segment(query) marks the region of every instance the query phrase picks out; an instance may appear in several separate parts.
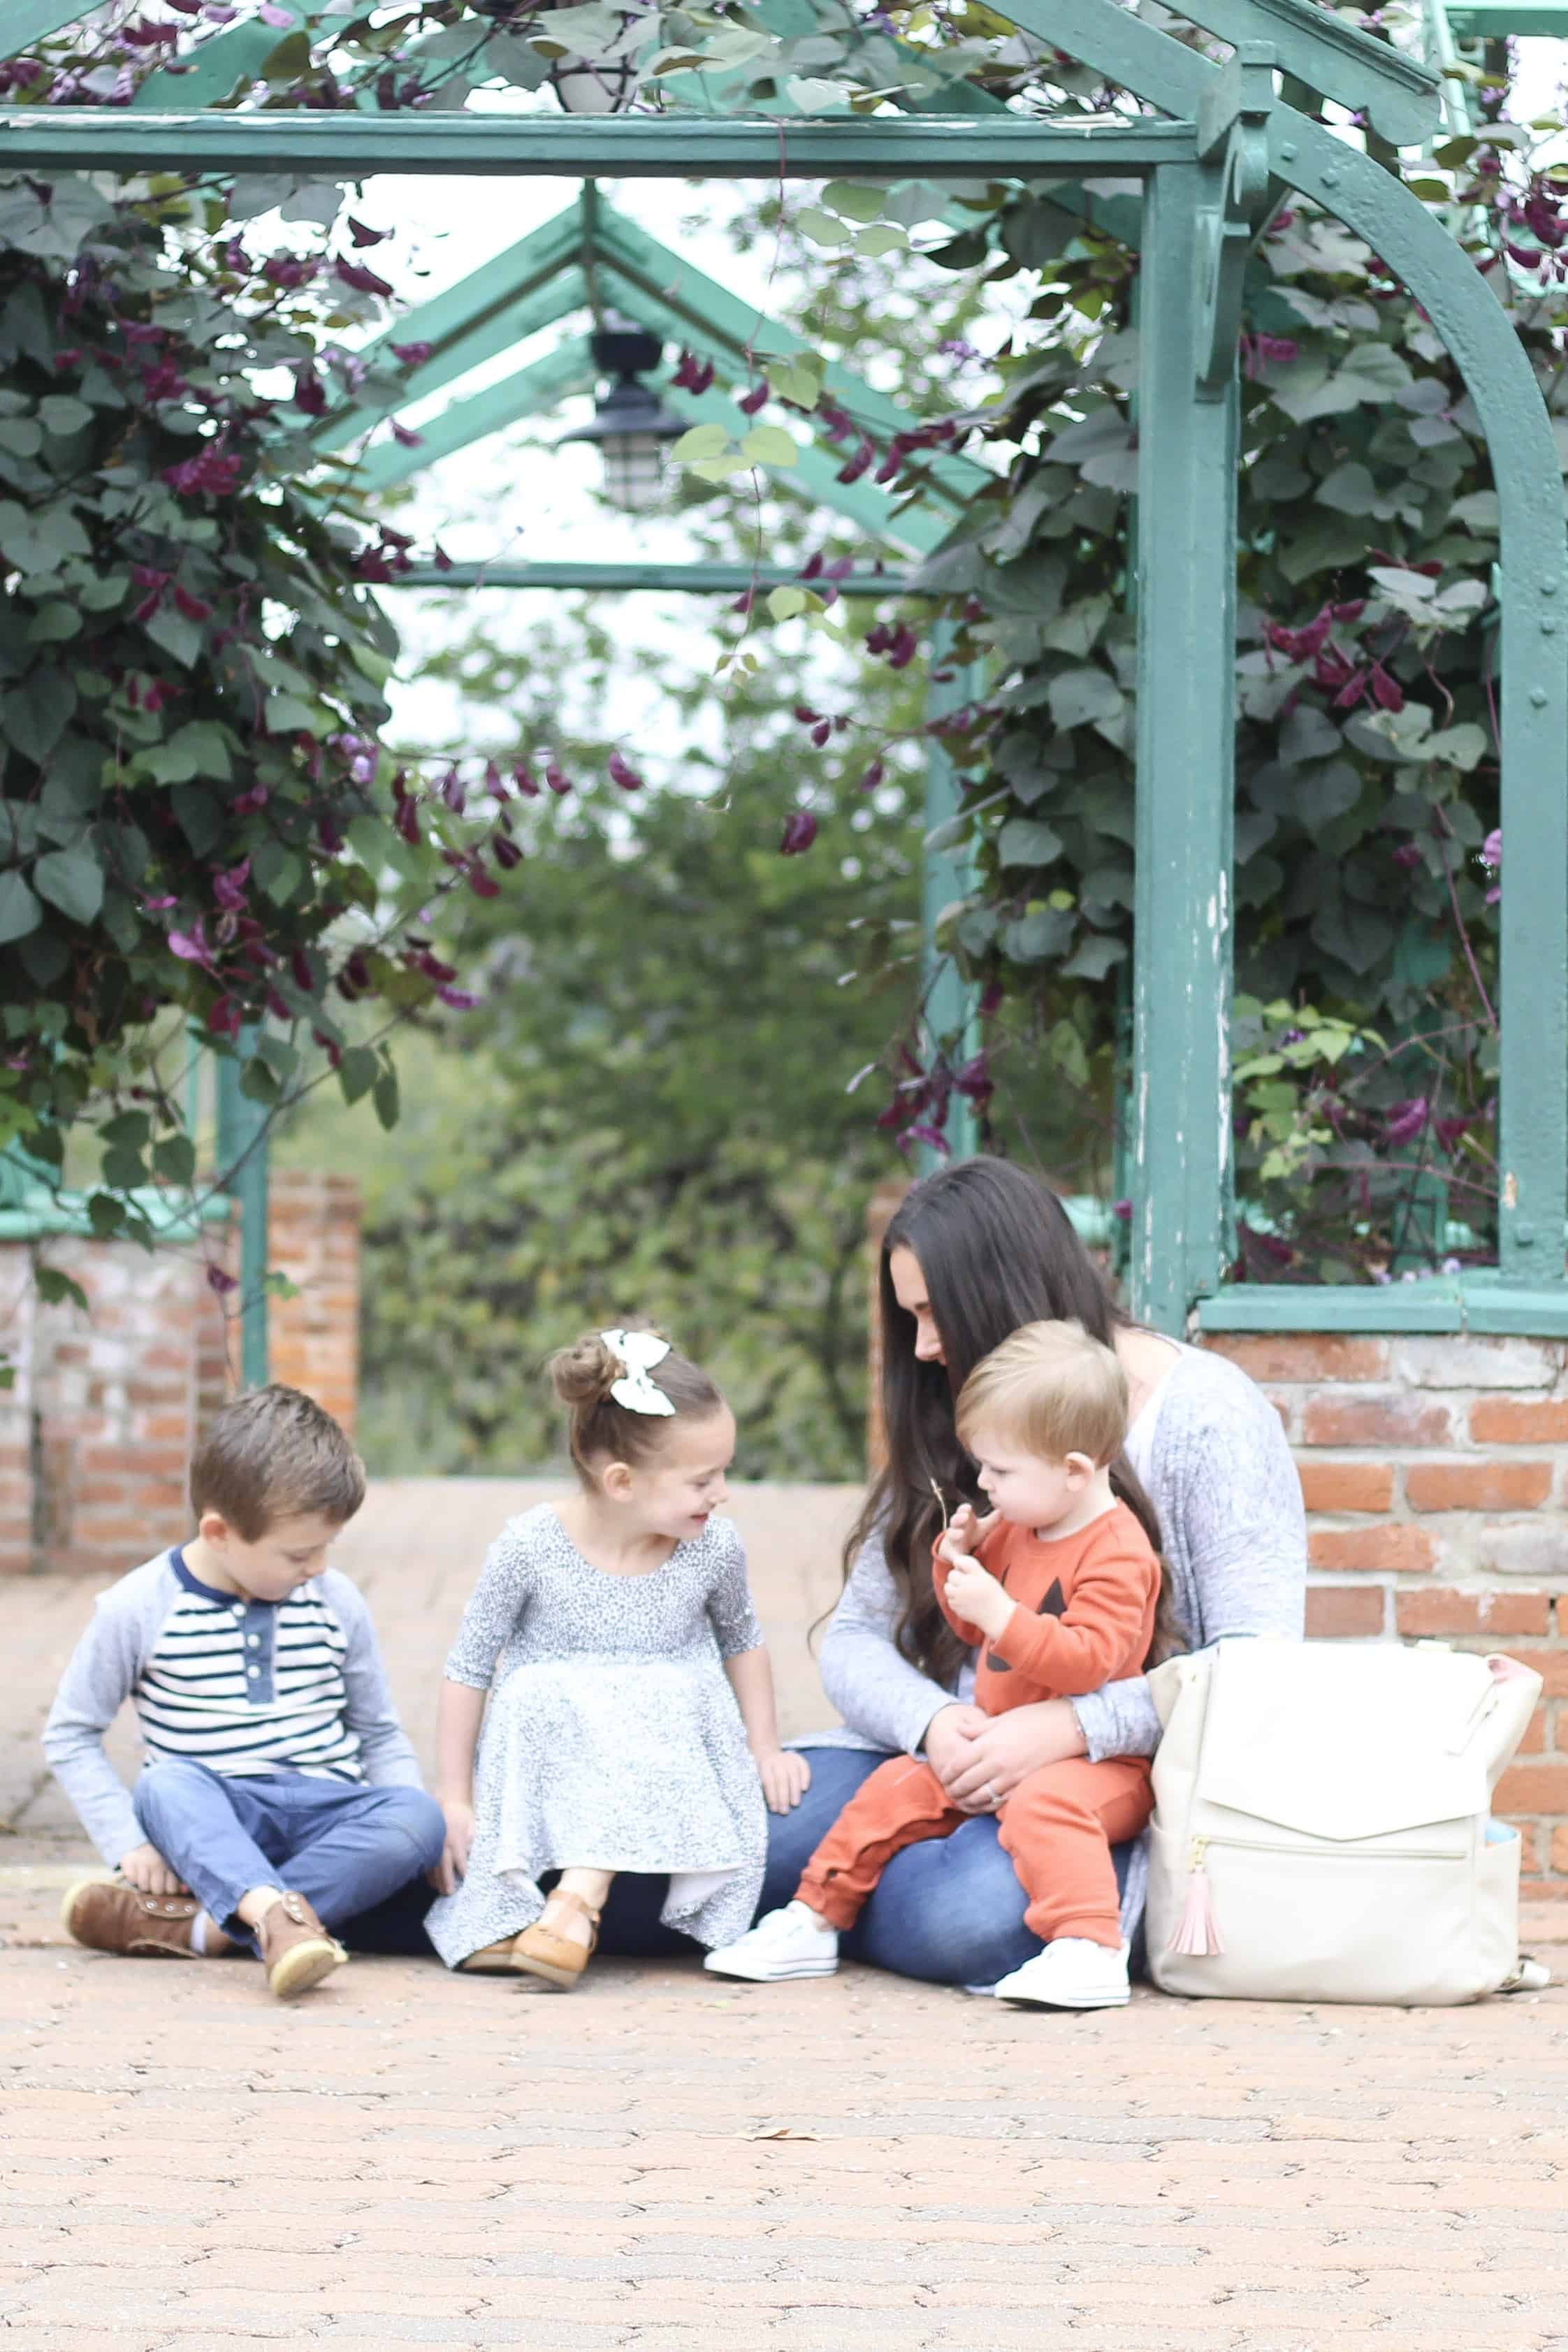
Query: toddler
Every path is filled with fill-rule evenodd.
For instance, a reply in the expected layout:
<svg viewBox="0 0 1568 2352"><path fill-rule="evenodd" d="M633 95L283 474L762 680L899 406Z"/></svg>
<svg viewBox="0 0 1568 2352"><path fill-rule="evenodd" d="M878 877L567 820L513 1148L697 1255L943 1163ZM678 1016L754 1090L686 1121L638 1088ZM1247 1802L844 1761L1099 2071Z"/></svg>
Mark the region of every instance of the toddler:
<svg viewBox="0 0 1568 2352"><path fill-rule="evenodd" d="M769 1663L747 1588L743 1549L731 1522L721 1517L736 1424L710 1379L653 1332L616 1329L588 1335L552 1361L555 1392L571 1408L570 1447L579 1490L562 1504L541 1506L507 1525L489 1554L447 1664L438 1723L439 1787L447 1823L443 1895L426 1924L447 1966L572 1990L595 1945L600 1909L616 1872L669 1874L663 1921L709 1945L730 1941L753 1916L766 1857L766 1807L787 1811L808 1785L808 1766L779 1747ZM539 1880L552 1870L561 1875L547 1897Z"/></svg>
<svg viewBox="0 0 1568 2352"><path fill-rule="evenodd" d="M1163 1587L1161 1563L1133 1513L1111 1494L1109 1467L1123 1444L1127 1420L1127 1381L1116 1355L1072 1321L1026 1325L974 1368L958 1400L956 1424L993 1510L981 1521L966 1504L936 1545L936 1597L957 1633L978 1649L973 1702L988 1715L1053 1697L1076 1696L1145 1669ZM1076 2010L1124 2005L1131 1995L1110 1845L1139 1834L1152 1810L1148 1760L1072 1758L1029 1772L996 1807L999 1835L1028 1898L1025 1921L1047 1947L994 1988L1003 1998ZM849 1928L894 1853L917 1842L950 1835L966 1816L923 1759L895 1758L869 1776L809 1860L794 1900L732 1945L708 1954L711 1971L760 1981L834 1972L839 1931Z"/></svg>

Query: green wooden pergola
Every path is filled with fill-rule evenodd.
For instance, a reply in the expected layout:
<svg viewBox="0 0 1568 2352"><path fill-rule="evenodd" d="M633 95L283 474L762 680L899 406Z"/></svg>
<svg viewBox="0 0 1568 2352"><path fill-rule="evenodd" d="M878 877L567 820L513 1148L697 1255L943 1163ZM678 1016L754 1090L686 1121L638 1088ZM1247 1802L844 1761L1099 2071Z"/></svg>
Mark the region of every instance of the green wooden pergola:
<svg viewBox="0 0 1568 2352"><path fill-rule="evenodd" d="M590 180L572 205L441 295L404 316L362 354L373 362L385 341L430 345L396 404L401 409L458 383L470 371L546 330L609 311L712 363L714 383L701 394L681 388L667 366L658 380L660 401L690 424L740 425L734 404L766 361L794 358L810 348L792 329L767 318L615 210ZM878 561L833 583L841 596L879 599L918 592L918 562L937 551L993 476L964 456L935 453L919 501L896 500L869 481L840 482L843 456L807 436L791 465L762 467L780 491L848 521L872 547L892 554L894 569ZM597 375L588 334L580 328L548 352L478 392L460 393L422 425L417 447L386 440L362 450L353 485L369 495L413 479L439 461L593 389ZM795 582L798 572L757 564L482 562L410 570L397 584L425 588L624 592L730 596ZM939 842L961 805L957 774L939 735L928 738L922 897L925 967L921 1020L931 1040L966 1040L976 1050L974 996L935 945L940 916L968 887L967 858ZM922 421L840 364L826 369L824 393L863 433L882 443ZM927 688L928 715L936 719L977 698L984 681L947 661L952 630L936 622ZM387 412L347 400L321 421L312 436L322 453L336 452L373 429ZM972 1106L957 1097L948 1117L952 1155L969 1157L979 1139Z"/></svg>
<svg viewBox="0 0 1568 2352"><path fill-rule="evenodd" d="M1177 1332L1195 1308L1205 1328L1568 1332L1568 545L1552 427L1531 366L1486 282L1434 215L1373 156L1283 101L1293 83L1361 113L1386 147L1421 147L1441 114L1439 73L1304 0L1185 0L1184 14L1232 50L1217 64L1109 0L1008 0L1006 18L1154 110L1072 121L1017 113L961 85L931 110L824 118L733 115L713 79L683 76L661 115L408 114L223 106L276 37L252 21L203 43L190 73L152 78L133 110L0 110L0 167L47 178L63 172L281 173L357 179L383 172L505 177L1000 180L1037 186L1142 247L1140 399L1132 1305L1153 1326ZM1424 307L1462 373L1489 442L1500 507L1502 825L1510 848L1501 900L1500 1259L1496 1271L1372 1289L1223 1286L1229 1190L1237 341L1253 244L1273 212L1293 191L1320 205L1378 251ZM550 322L585 234L581 205L550 226L560 239L551 269L499 312L452 325L496 351ZM7 55L89 13L83 0L11 0L0 40ZM595 248L636 292L635 234L616 217L589 224ZM812 0L760 0L761 21L793 33L810 25ZM1502 28L1490 0L1450 12L1468 36ZM717 324L668 315L663 330L701 349ZM545 383L521 370L509 396L534 401ZM555 356L554 400L572 381L570 346ZM1090 194L1107 179L1136 184L1137 198ZM297 21L314 20L322 0L289 0ZM458 400L449 432L475 439Z"/></svg>

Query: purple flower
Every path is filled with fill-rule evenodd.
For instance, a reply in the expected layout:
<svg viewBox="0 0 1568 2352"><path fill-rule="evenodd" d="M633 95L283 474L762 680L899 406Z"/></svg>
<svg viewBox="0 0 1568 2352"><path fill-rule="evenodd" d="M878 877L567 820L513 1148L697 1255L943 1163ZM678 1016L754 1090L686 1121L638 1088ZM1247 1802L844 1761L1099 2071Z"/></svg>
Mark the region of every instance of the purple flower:
<svg viewBox="0 0 1568 2352"><path fill-rule="evenodd" d="M191 961L210 971L214 969L213 953L205 939L203 925L199 918L189 934L176 931L170 933L168 942L171 952L182 961Z"/></svg>
<svg viewBox="0 0 1568 2352"><path fill-rule="evenodd" d="M756 384L736 401L736 406L746 415L754 415L763 406L768 395L768 387L765 381Z"/></svg>
<svg viewBox="0 0 1568 2352"><path fill-rule="evenodd" d="M395 233L391 231L378 231L371 228L354 216L350 216L347 225L354 246L358 248L369 247L387 239Z"/></svg>
<svg viewBox="0 0 1568 2352"><path fill-rule="evenodd" d="M228 1296L239 1287L237 1279L217 1264L210 1264L206 1270L206 1280L210 1288L220 1297Z"/></svg>
<svg viewBox="0 0 1568 2352"><path fill-rule="evenodd" d="M356 290L389 298L394 292L392 285L364 265L356 264L340 257L334 261L334 273L340 281Z"/></svg>
<svg viewBox="0 0 1568 2352"><path fill-rule="evenodd" d="M434 348L432 341L416 341L402 343L391 342L388 347L395 357L405 365L414 367L423 364L431 355Z"/></svg>
<svg viewBox="0 0 1568 2352"><path fill-rule="evenodd" d="M978 349L963 337L953 337L942 341L939 347L941 353L965 362L978 361L982 355Z"/></svg>
<svg viewBox="0 0 1568 2352"><path fill-rule="evenodd" d="M684 348L671 380L675 386L699 394L707 391L713 382L715 370L710 360L703 359Z"/></svg>
<svg viewBox="0 0 1568 2352"><path fill-rule="evenodd" d="M320 266L318 261L287 254L279 254L271 257L262 267L261 276L268 282L283 289L292 290L310 283L317 274Z"/></svg>
<svg viewBox="0 0 1568 2352"><path fill-rule="evenodd" d="M1481 846L1480 854L1484 863L1494 869L1500 867L1502 854L1502 834L1500 828L1495 828L1486 837Z"/></svg>
<svg viewBox="0 0 1568 2352"><path fill-rule="evenodd" d="M1402 1146L1414 1140L1426 1126L1429 1115L1429 1105L1426 1097L1421 1097L1391 1105L1385 1121L1383 1139L1390 1146Z"/></svg>
<svg viewBox="0 0 1568 2352"><path fill-rule="evenodd" d="M246 905L246 887L250 872L250 861L248 856L235 867L226 872L216 872L213 877L213 895L217 905L226 911L236 912Z"/></svg>
<svg viewBox="0 0 1568 2352"><path fill-rule="evenodd" d="M617 751L611 753L608 762L608 772L612 781L622 789L632 793L642 788L644 781Z"/></svg>
<svg viewBox="0 0 1568 2352"><path fill-rule="evenodd" d="M1392 854L1394 862L1407 869L1415 867L1421 862L1421 850L1416 843L1408 841L1394 848Z"/></svg>
<svg viewBox="0 0 1568 2352"><path fill-rule="evenodd" d="M206 494L221 498L232 496L244 471L244 459L237 454L225 452L215 444L193 457L164 470L162 478L177 494L183 496Z"/></svg>
<svg viewBox="0 0 1568 2352"><path fill-rule="evenodd" d="M457 987L440 986L437 992L439 1000L452 1009L461 1011L474 1010L479 1002L477 995L470 992Z"/></svg>
<svg viewBox="0 0 1568 2352"><path fill-rule="evenodd" d="M912 1144L922 1144L946 1157L950 1154L950 1146L944 1134L933 1126L923 1122L911 1125L899 1138L900 1147L907 1150Z"/></svg>
<svg viewBox="0 0 1568 2352"><path fill-rule="evenodd" d="M790 814L785 823L780 845L780 853L784 856L802 855L810 848L816 838L817 824L816 817L809 810L798 809Z"/></svg>
<svg viewBox="0 0 1568 2352"><path fill-rule="evenodd" d="M1124 1198L1117 1201L1111 1204L1111 1215L1120 1222L1131 1223L1133 1212L1131 1199Z"/></svg>

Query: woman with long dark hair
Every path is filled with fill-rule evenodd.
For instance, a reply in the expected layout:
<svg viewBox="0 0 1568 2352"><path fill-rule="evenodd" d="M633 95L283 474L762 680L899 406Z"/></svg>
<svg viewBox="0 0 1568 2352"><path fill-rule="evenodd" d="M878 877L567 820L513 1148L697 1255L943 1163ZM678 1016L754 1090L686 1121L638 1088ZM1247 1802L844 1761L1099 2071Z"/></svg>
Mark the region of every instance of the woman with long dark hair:
<svg viewBox="0 0 1568 2352"><path fill-rule="evenodd" d="M942 1497L975 1499L973 1471L954 1430L954 1400L973 1365L1022 1324L1071 1317L1115 1349L1128 1376L1132 1415L1112 1483L1163 1552L1190 1647L1240 1634L1301 1635L1307 1545L1300 1487L1278 1415L1262 1392L1233 1364L1138 1326L1113 1303L1057 1197L1014 1165L981 1157L916 1183L889 1226L881 1255L882 1405L887 1456L847 1546L846 1590L822 1641L821 1679L846 1727L808 1744L812 1785L795 1812L773 1820L763 1911L786 1902L809 1855L850 1794L888 1754L921 1753L971 1819L948 1841L914 1846L894 1859L845 1947L847 1954L930 1982L991 1985L1041 1948L1023 1923L1025 1897L998 1839L994 1809L1028 1771L1068 1757L1152 1754L1160 1726L1143 1678L988 1717L969 1703L972 1663L936 1604L931 1570ZM1124 1927L1131 1934L1142 1912L1142 1846L1119 1850Z"/></svg>

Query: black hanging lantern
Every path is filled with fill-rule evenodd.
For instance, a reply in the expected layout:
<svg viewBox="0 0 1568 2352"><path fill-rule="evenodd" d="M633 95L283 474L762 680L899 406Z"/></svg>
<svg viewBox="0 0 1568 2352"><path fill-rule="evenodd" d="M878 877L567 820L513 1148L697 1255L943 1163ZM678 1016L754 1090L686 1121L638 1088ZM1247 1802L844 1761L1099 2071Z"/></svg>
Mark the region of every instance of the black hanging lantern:
<svg viewBox="0 0 1568 2352"><path fill-rule="evenodd" d="M687 422L665 408L654 388L639 380L658 365L663 347L656 336L613 314L606 314L605 323L592 335L591 346L597 372L616 378L610 389L597 399L593 422L563 436L560 446L584 441L598 444L603 453L605 496L629 513L645 510L656 501L661 483L663 446L687 431Z"/></svg>

